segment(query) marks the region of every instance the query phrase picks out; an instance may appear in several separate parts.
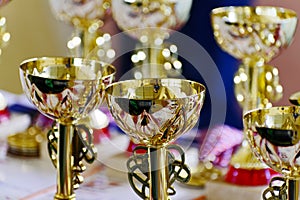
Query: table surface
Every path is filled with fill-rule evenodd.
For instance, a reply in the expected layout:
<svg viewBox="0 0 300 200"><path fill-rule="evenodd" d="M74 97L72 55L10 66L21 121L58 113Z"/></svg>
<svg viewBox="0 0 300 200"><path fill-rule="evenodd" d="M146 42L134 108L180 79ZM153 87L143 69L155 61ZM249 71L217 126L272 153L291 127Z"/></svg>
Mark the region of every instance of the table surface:
<svg viewBox="0 0 300 200"><path fill-rule="evenodd" d="M122 198L134 200L140 199L133 191L130 187L127 179L126 166L126 162L129 156L125 153L128 143L128 138L124 135L118 134L110 138L104 139L96 146L98 152L97 159L94 163L87 165L87 169L84 173L85 180L75 192L77 199L84 200L102 199L107 200L113 200ZM48 154L46 140L41 145L41 154L39 158L25 158L7 155L0 157L0 199L26 200L47 199L53 199L56 189L56 170L50 160ZM192 200L201 197L205 193L204 189L188 187L180 184L174 183L176 195L169 197L173 200L179 199ZM191 157L196 155L189 154Z"/></svg>

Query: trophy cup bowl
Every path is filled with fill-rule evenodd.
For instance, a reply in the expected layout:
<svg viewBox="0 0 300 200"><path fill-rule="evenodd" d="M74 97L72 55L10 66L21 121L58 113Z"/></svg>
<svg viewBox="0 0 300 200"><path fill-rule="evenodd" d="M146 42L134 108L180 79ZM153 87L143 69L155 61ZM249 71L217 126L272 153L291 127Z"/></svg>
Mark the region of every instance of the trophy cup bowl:
<svg viewBox="0 0 300 200"><path fill-rule="evenodd" d="M292 42L295 33L297 22L297 15L295 11L284 8L268 6L258 6L254 7L248 6L242 6L238 7L230 6L228 7L222 7L213 9L211 15L214 34L217 42L223 50L236 58L245 62L250 61L261 62L265 63L270 61Z"/></svg>
<svg viewBox="0 0 300 200"><path fill-rule="evenodd" d="M70 51L71 55L75 57L86 57L93 49L97 48L104 53L97 55L97 59L108 63L112 63L111 62L113 58L111 53L107 53L114 51L111 47L111 35L103 31L102 30L106 20L109 16L110 1L104 0L90 0L86 1L80 0L69 0L63 1L49 0L49 2L52 12L57 19L72 25L75 29L70 39L67 43L67 46Z"/></svg>
<svg viewBox="0 0 300 200"><path fill-rule="evenodd" d="M103 88L102 77L104 67L106 64L99 61L68 57L43 57L39 58L34 58L23 61L20 66L20 79L24 92L28 98L42 114L56 121L58 125L58 137L56 153L57 152L55 165L57 169L57 192L54 199L75 199L75 194L73 191L73 187L76 183L73 172L73 164L72 143L75 133L74 125L81 119L85 117L99 106L103 98Z"/></svg>
<svg viewBox="0 0 300 200"><path fill-rule="evenodd" d="M53 13L56 17L59 20L73 24L75 26L88 27L92 24L104 18L110 5L108 1L102 0L90 0L86 1L76 0L71 0L61 1L63 2L53 0L49 0L50 5Z"/></svg>
<svg viewBox="0 0 300 200"><path fill-rule="evenodd" d="M168 144L193 127L198 120L203 103L205 89L201 84L190 81L178 79L145 79L141 80L134 80L122 81L111 84L106 90L108 106L118 126L126 132L135 143L142 144L151 147L163 146Z"/></svg>
<svg viewBox="0 0 300 200"><path fill-rule="evenodd" d="M52 119L56 120L60 123L66 124L75 123L81 118L86 116L90 112L98 107L101 101L100 93L102 85L101 83L103 64L99 62L86 60L79 58L57 58L43 57L26 60L20 65L20 74L22 86L24 91L27 96L40 112Z"/></svg>
<svg viewBox="0 0 300 200"><path fill-rule="evenodd" d="M297 106L283 106L281 107L275 107L260 109L256 109L245 113L243 119L246 135L252 149L257 158L266 164L275 171L283 175L288 181L288 191L284 191L288 196L287 200L298 199L298 181L300 177L299 152L300 148L299 143L300 138L299 134L300 122L300 108Z"/></svg>
<svg viewBox="0 0 300 200"><path fill-rule="evenodd" d="M199 119L200 111L204 102L205 87L199 83L182 79L156 79L129 80L117 82L110 85L106 88L107 103L111 113L117 124L131 139L134 143L144 145L148 150L149 159L147 156L149 166L150 180L144 186L149 188L149 195L144 194L140 195L142 198L159 199L168 199L168 194L167 189L170 185L167 166L168 165L166 149L168 145L193 127Z"/></svg>
<svg viewBox="0 0 300 200"><path fill-rule="evenodd" d="M155 42L149 40L159 38L163 40L166 38L171 30L176 30L183 26L189 18L191 6L192 6L192 0L177 0L173 1L167 0L168 1L158 0L153 1L137 0L111 0L112 8L112 14L119 27L132 37L142 42L146 40L150 42Z"/></svg>
<svg viewBox="0 0 300 200"><path fill-rule="evenodd" d="M176 54L168 52L168 45L164 43L169 37L172 32L181 28L186 23L189 18L192 4L192 0L166 0L168 1L160 0L155 0L151 1L145 0L112 0L111 3L112 16L121 30L125 31L125 34L138 41L136 47L137 55L133 55L131 59L134 67L141 66L136 73L143 78L164 78L169 77L175 72L176 75L181 72L181 69L177 69L178 65L182 64L177 60ZM169 57L165 58L163 53L164 48ZM172 71L172 64L175 60L175 67ZM175 44L171 45L177 49ZM173 62L169 62L171 58Z"/></svg>
<svg viewBox="0 0 300 200"><path fill-rule="evenodd" d="M272 101L276 101L282 97L283 88L278 82L278 68L266 64L282 52L281 51L289 46L293 40L297 24L297 15L295 11L285 8L269 6L229 6L227 7L221 7L213 9L211 13L211 21L215 39L220 48L242 62L234 78L236 99L243 109L243 113L256 108L266 108L272 106ZM259 162L254 156L250 155L251 151L247 142L243 142L241 147L233 156L231 160L231 165L225 178L226 182L232 182L245 185L265 185L269 180L265 174L273 173L267 169L264 163ZM259 176L266 176L255 183L249 183L253 176L253 172L249 172L246 177L236 178L240 169L245 169L254 171ZM242 159L249 156L248 162ZM236 169L234 166L240 166ZM236 180L242 180L237 182Z"/></svg>

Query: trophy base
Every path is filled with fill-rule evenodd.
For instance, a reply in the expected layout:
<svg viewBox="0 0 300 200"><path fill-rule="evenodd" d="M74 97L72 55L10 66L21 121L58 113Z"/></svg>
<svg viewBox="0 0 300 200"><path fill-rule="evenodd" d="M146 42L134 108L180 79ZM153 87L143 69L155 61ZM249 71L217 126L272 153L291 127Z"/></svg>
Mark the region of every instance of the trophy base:
<svg viewBox="0 0 300 200"><path fill-rule="evenodd" d="M253 187L241 186L231 184L221 181L210 181L205 184L206 195L206 200L221 200L219 199L226 200L242 200L240 199L247 200L257 200L262 198L262 194L264 190L268 186L257 186Z"/></svg>
<svg viewBox="0 0 300 200"><path fill-rule="evenodd" d="M54 196L54 200L75 200L76 198L75 194L69 195L67 196L63 195L57 194Z"/></svg>

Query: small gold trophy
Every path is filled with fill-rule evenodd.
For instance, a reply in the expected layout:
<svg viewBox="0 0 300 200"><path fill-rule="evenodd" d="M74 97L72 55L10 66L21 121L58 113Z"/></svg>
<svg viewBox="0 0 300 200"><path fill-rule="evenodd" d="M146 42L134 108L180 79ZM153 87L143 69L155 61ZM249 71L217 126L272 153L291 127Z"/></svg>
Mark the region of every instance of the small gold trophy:
<svg viewBox="0 0 300 200"><path fill-rule="evenodd" d="M277 172L283 175L285 177L275 177L270 183L268 188L263 192L263 199L266 200L276 199L281 200L298 200L299 194L299 180L300 176L299 153L299 141L300 137L299 133L300 123L300 106L283 106L281 107L275 107L260 109L256 109L245 113L243 120L244 120L245 134L255 155L263 162Z"/></svg>
<svg viewBox="0 0 300 200"><path fill-rule="evenodd" d="M183 134L188 131L195 125L198 120L204 99L205 87L201 84L196 82L180 79L146 79L138 80L137 79L117 82L107 87L106 92L108 106L118 126L137 144L144 145L145 154L134 153L127 163L129 181L134 191L143 199L151 199L155 200L162 199L168 199L169 195L176 194L172 184L174 181L187 182L190 177L189 169L184 162L184 153L181 149L170 144ZM175 150L181 154L181 160L176 160L169 150ZM142 146L138 146L136 150L143 148Z"/></svg>
<svg viewBox="0 0 300 200"><path fill-rule="evenodd" d="M239 69L234 78L236 98L241 105L244 113L255 108L265 108L273 106L270 101L276 101L281 98L283 89L278 80L278 69L266 64L291 44L296 29L297 21L297 14L292 10L279 7L265 6L258 6L254 7L248 6L230 6L212 9L211 16L215 39L222 49L242 62ZM237 153L233 155L230 168L225 178L226 181L245 185L249 184L244 180L238 179L235 174L241 169L247 170L251 173L267 170L266 166L255 158L250 150L248 143L245 141ZM250 185L268 184L268 178L265 177L266 180L261 179L256 183L250 183Z"/></svg>
<svg viewBox="0 0 300 200"><path fill-rule="evenodd" d="M192 4L192 0L177 0L173 1L169 0L154 0L150 1L146 0L111 0L112 16L121 30L125 31L125 33L138 41L135 51L131 58L132 62L136 68L135 69L136 71L134 75L136 79L147 78L177 77L180 74L182 66L181 62L177 59L177 48L176 44L169 44L164 41L169 38L172 31L180 29L186 22L189 19L190 11Z"/></svg>
<svg viewBox="0 0 300 200"><path fill-rule="evenodd" d="M94 57L89 56L89 59L100 60L107 63L111 63L115 55L114 51L111 47L111 35L108 33L103 31L103 27L105 22L107 18L109 18L108 14L110 7L110 0L91 0L87 1L83 0L65 0L63 1L49 0L50 7L54 15L58 20L63 21L73 26L74 30L70 40L67 42L67 46L70 51L71 56L78 57L87 57L91 51L97 49L97 53L92 54Z"/></svg>
<svg viewBox="0 0 300 200"><path fill-rule="evenodd" d="M57 190L54 199L75 199L75 195L74 190L79 183L82 182L82 177L78 176L78 166L82 166L82 161L85 160L90 163L95 159L95 152L92 144L80 134L80 131L75 131L77 122L86 116L100 105L104 97L103 78L104 69L108 64L98 61L79 58L63 57L43 57L39 58L34 58L23 61L20 66L20 78L24 92L30 100L40 112L50 118L55 120L58 125L57 130L48 136L48 141L49 155L57 170ZM82 139L79 141L75 140Z"/></svg>

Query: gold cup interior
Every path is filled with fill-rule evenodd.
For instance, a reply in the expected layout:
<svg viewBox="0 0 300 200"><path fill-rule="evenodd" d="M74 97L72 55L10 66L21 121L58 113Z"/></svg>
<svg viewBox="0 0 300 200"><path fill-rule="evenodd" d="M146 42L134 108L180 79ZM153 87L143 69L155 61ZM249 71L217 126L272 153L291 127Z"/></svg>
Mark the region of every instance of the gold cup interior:
<svg viewBox="0 0 300 200"><path fill-rule="evenodd" d="M291 43L294 36L297 24L297 13L290 9L280 7L268 6L229 6L227 7L222 7L216 8L211 11L211 19L215 37L217 42L221 47L225 51L232 55L238 59L243 59L250 58L257 62L263 60L268 63L273 58L279 54L281 49L286 47Z"/></svg>
<svg viewBox="0 0 300 200"><path fill-rule="evenodd" d="M244 122L245 132L251 147L257 157L273 169L289 178L300 178L299 152L300 130L300 107L296 106L284 106L280 107L275 107L253 110L246 113L243 118Z"/></svg>
<svg viewBox="0 0 300 200"><path fill-rule="evenodd" d="M102 95L101 90L105 81L111 83L115 72L115 68L108 64L99 61L80 58L66 57L42 57L40 58L34 58L23 61L20 65L20 77L23 89L27 96L40 112L53 119L57 119L61 120L60 123L73 123L78 119L86 115L100 104L104 95Z"/></svg>
<svg viewBox="0 0 300 200"><path fill-rule="evenodd" d="M205 88L202 84L196 82L180 79L144 79L142 80L130 80L117 82L112 84L106 88L107 102L111 112L116 122L132 139L135 143L142 144L152 147L164 146L194 126L198 120L203 103L204 100Z"/></svg>

